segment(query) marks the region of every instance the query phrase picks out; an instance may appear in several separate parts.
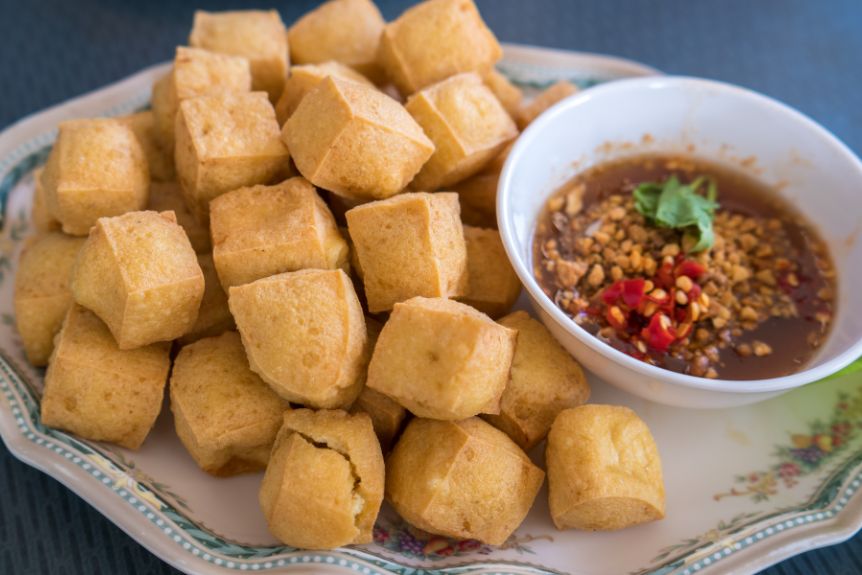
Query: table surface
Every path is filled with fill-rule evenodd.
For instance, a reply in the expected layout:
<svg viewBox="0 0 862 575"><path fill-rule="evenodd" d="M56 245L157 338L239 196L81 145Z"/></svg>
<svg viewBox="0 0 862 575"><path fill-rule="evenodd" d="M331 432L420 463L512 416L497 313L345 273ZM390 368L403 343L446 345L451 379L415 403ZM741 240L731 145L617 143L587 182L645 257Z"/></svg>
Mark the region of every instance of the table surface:
<svg viewBox="0 0 862 575"><path fill-rule="evenodd" d="M782 100L808 114L847 143L857 154L862 153L862 38L862 3L857 0L700 0L592 0L476 0L486 20L502 41L612 54L638 60L669 73L714 78L746 86ZM171 59L174 47L185 42L195 8L218 10L245 6L276 7L288 23L318 3L314 0L285 0L276 3L200 0L123 2L115 0L43 0L20 2L0 0L0 73L0 130L25 115L123 78L146 66ZM0 574L115 573L177 574L58 482L16 460L0 445ZM848 542L801 555L765 571L768 575L862 573L862 536ZM376 0L386 18L392 19L413 2L406 0Z"/></svg>

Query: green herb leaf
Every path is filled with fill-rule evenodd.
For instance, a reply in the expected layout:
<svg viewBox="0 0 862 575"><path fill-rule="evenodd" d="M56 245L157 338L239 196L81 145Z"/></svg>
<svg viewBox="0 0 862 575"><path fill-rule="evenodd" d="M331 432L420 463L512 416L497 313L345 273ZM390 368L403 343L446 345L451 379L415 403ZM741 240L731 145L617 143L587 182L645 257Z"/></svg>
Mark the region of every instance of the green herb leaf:
<svg viewBox="0 0 862 575"><path fill-rule="evenodd" d="M712 223L717 203L717 187L713 179L708 177L699 177L689 184L682 184L675 175L661 183L649 182L639 184L634 191L635 207L646 219L650 225L680 230L685 234L687 240L683 242L689 252L699 252L710 248L714 242ZM700 194L700 190L705 187L705 195Z"/></svg>

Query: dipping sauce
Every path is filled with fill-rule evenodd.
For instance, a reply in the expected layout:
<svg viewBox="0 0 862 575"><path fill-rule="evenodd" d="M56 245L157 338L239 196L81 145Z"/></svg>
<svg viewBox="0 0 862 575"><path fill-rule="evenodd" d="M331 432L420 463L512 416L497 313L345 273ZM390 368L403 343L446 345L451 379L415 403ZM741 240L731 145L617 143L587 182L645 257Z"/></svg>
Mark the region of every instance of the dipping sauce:
<svg viewBox="0 0 862 575"><path fill-rule="evenodd" d="M601 164L576 176L550 198L537 226L534 245L534 274L547 295L578 324L604 342L640 360L678 372L710 378L763 379L800 371L824 341L832 322L836 292L835 271L826 245L807 220L765 185L738 170L692 157L649 155Z"/></svg>

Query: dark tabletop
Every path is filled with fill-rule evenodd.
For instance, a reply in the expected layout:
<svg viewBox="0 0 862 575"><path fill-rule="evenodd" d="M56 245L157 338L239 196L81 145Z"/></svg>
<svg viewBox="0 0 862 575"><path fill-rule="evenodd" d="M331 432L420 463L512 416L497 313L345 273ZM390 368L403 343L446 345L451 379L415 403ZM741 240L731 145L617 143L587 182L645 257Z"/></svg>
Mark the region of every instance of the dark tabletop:
<svg viewBox="0 0 862 575"><path fill-rule="evenodd" d="M857 154L862 153L862 0L591 0L476 0L486 20L502 41L613 54L638 60L669 73L709 77L747 86L782 100L808 114L846 142ZM146 66L171 59L175 46L186 41L194 8L217 10L253 6L279 8L287 23L317 4L317 0L257 2L199 0L127 2L116 0L0 0L0 130L23 116L123 78ZM176 573L56 481L14 459L4 447L0 445L0 574ZM765 571L769 574L862 573L862 536L846 543L804 554ZM387 20L395 17L411 2L407 0L376 0Z"/></svg>

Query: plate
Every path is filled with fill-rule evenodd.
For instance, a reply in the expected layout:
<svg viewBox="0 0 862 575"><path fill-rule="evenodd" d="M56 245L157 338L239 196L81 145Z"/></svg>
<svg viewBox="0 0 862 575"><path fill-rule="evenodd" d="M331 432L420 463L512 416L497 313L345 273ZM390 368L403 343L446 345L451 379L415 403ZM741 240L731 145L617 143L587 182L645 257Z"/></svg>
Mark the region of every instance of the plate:
<svg viewBox="0 0 862 575"><path fill-rule="evenodd" d="M184 572L200 574L258 571L277 573L317 570L406 575L422 571L459 575L485 573L670 574L754 572L791 555L850 537L862 524L862 371L858 363L839 376L749 408L704 412L675 409L645 402L593 379L593 402L623 404L634 408L652 429L663 457L667 494L667 520L614 533L558 532L551 526L544 489L526 521L502 547L427 535L408 527L385 505L374 531L375 544L312 553L278 545L267 532L257 501L260 473L219 480L200 472L175 436L169 410L165 409L142 449L135 452L81 439L42 426L38 408L43 372L27 365L14 326L12 299L15 264L24 239L31 233L28 216L32 198L33 170L45 162L58 122L67 118L129 113L146 105L153 81L168 68L164 65L151 68L119 83L18 122L0 135L0 198L3 204L0 237L0 434L13 455L61 481L152 552ZM499 69L530 91L564 78L586 86L622 77L657 73L650 68L620 59L509 45ZM530 454L540 461L541 448Z"/></svg>

